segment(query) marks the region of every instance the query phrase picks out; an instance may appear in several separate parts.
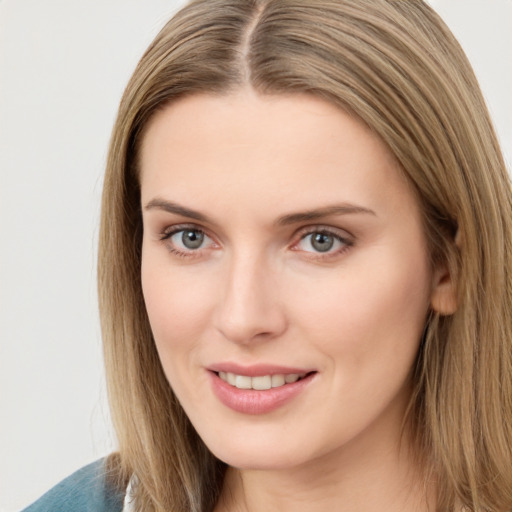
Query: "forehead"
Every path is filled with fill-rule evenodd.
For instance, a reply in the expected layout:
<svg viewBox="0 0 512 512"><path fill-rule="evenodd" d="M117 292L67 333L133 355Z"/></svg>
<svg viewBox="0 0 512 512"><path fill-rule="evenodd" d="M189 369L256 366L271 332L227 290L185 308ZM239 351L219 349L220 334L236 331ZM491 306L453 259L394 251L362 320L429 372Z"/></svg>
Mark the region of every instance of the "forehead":
<svg viewBox="0 0 512 512"><path fill-rule="evenodd" d="M143 200L157 194L174 199L208 202L219 200L240 207L257 201L293 209L299 201L303 207L318 207L318 202L390 200L408 187L390 150L366 125L325 100L305 94L262 96L250 90L243 90L233 94L218 96L202 94L190 96L172 103L156 114L145 131L140 154L141 188Z"/></svg>

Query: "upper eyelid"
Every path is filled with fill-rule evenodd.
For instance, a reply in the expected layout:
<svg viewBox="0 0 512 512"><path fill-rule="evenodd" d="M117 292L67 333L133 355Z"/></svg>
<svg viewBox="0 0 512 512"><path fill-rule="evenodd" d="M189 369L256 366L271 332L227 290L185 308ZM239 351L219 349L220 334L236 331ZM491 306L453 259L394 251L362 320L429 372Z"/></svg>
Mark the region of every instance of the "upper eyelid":
<svg viewBox="0 0 512 512"><path fill-rule="evenodd" d="M185 223L181 224L177 224L168 226L161 230L161 236L169 237L181 231L189 230L198 231L202 233L211 238L213 238L208 234L208 230L205 229L192 223Z"/></svg>
<svg viewBox="0 0 512 512"><path fill-rule="evenodd" d="M325 233L336 236L342 239L355 239L354 235L345 229L335 227L326 225L311 225L309 226L303 227L296 231L295 236L301 236L301 238L313 233Z"/></svg>

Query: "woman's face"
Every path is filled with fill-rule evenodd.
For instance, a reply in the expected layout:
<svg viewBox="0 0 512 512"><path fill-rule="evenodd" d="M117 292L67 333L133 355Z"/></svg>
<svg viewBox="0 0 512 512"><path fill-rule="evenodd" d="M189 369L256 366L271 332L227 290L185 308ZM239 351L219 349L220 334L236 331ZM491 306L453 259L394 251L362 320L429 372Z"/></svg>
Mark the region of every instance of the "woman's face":
<svg viewBox="0 0 512 512"><path fill-rule="evenodd" d="M144 227L142 258L142 283L147 310L160 360L169 382L195 428L212 452L230 465L243 468L283 468L297 466L322 457L376 450L397 440L410 392L410 379L428 309L443 277L430 268L418 203L388 148L367 127L331 104L307 95L261 96L246 90L226 96L196 95L179 100L157 113L147 129L141 151L141 197Z"/></svg>

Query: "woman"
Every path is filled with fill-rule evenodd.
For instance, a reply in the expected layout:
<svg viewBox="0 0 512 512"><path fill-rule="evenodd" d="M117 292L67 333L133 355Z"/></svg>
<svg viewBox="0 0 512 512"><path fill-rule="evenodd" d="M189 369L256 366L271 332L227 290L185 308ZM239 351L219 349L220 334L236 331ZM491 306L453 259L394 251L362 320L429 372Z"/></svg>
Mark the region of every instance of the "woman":
<svg viewBox="0 0 512 512"><path fill-rule="evenodd" d="M125 92L113 133L104 186L99 263L100 304L110 398L120 452L73 477L28 510L79 508L133 510L437 510L503 511L512 509L511 436L511 197L508 177L478 85L462 50L434 11L420 1L201 0L190 3L166 25L142 58Z"/></svg>

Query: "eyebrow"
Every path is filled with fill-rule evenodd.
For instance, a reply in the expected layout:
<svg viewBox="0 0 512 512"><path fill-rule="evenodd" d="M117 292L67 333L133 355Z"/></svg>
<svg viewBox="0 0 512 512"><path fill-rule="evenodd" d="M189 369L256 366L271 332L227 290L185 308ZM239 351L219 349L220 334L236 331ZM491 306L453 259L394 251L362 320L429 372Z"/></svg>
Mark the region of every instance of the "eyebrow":
<svg viewBox="0 0 512 512"><path fill-rule="evenodd" d="M373 210L360 206L347 203L337 204L307 211L288 214L277 219L276 224L280 226L316 220L326 217L336 215L361 214L369 214L375 216L377 215Z"/></svg>
<svg viewBox="0 0 512 512"><path fill-rule="evenodd" d="M159 198L155 198L148 202L145 207L145 210L149 210L156 209L165 211L172 214L175 214L186 217L203 222L208 222L209 220L207 216L199 212L189 208L185 207L173 202Z"/></svg>
<svg viewBox="0 0 512 512"><path fill-rule="evenodd" d="M274 224L278 226L284 226L297 223L318 220L318 219L334 215L363 214L369 214L375 216L377 215L373 210L360 206L347 203L342 203L305 211L287 214L278 218ZM154 198L146 204L145 210L149 210L156 209L165 211L172 214L175 214L202 222L213 224L213 221L204 214L200 212L161 198Z"/></svg>

